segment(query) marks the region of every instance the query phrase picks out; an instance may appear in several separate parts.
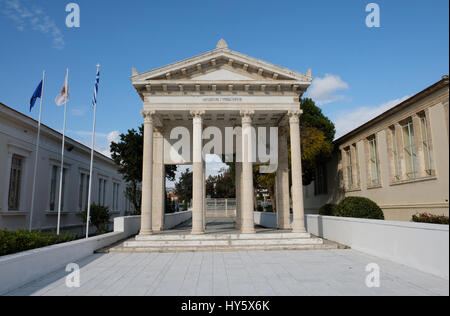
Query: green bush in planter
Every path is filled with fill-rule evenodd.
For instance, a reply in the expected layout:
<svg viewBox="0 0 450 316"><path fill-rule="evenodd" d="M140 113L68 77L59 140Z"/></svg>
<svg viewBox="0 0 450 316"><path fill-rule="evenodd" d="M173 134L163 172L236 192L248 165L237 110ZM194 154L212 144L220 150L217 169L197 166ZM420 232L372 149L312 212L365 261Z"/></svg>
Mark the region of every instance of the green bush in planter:
<svg viewBox="0 0 450 316"><path fill-rule="evenodd" d="M338 204L336 209L337 211L337 215L342 217L346 217L368 219L373 219L384 220L384 215L380 207L376 203L369 199L361 197L347 197Z"/></svg>
<svg viewBox="0 0 450 316"><path fill-rule="evenodd" d="M48 246L52 245L71 241L77 238L76 234L69 234L57 235L53 233L30 232L24 230L12 231L4 230L0 230L0 256L12 254L24 251Z"/></svg>
<svg viewBox="0 0 450 316"><path fill-rule="evenodd" d="M318 210L319 215L326 216L337 216L337 206L334 204L325 204Z"/></svg>
<svg viewBox="0 0 450 316"><path fill-rule="evenodd" d="M90 224L93 225L97 228L97 233L99 234L104 233L108 231L108 226L111 216L109 209L107 206L102 206L94 203L91 205L90 214ZM87 210L83 211L79 215L84 223L86 224L87 218Z"/></svg>

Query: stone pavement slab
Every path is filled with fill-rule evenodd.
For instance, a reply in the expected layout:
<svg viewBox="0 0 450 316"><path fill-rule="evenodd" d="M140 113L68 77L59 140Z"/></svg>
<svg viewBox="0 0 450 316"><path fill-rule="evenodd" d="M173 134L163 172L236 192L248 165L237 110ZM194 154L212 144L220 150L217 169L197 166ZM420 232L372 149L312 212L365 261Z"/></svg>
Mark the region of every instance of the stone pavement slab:
<svg viewBox="0 0 450 316"><path fill-rule="evenodd" d="M121 295L152 296L168 295L173 296L219 296L326 295L449 295L449 281L401 265L352 250L317 250L312 251L260 251L175 253L95 254L78 262L80 268L81 284L80 288L66 288L65 278L68 273L62 269L13 291L7 295L29 296L65 296L100 295L117 296ZM379 264L381 271L381 288L368 288L365 283L368 273L364 270L369 263Z"/></svg>

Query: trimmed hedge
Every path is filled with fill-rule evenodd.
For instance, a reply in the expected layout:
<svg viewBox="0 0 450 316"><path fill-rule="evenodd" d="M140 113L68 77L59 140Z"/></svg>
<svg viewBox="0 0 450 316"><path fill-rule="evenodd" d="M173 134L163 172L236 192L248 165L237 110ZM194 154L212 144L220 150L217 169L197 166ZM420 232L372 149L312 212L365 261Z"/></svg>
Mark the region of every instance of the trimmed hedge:
<svg viewBox="0 0 450 316"><path fill-rule="evenodd" d="M449 217L447 216L442 215L442 216L426 213L420 213L422 214L417 214L412 217L413 222L436 224L450 225L449 224Z"/></svg>
<svg viewBox="0 0 450 316"><path fill-rule="evenodd" d="M56 244L63 243L75 240L78 236L75 234L65 234L61 235L51 234L46 234L39 232L29 232L24 230L20 230L13 232L6 230L0 230L0 256L3 256L20 252L33 249L44 247Z"/></svg>
<svg viewBox="0 0 450 316"><path fill-rule="evenodd" d="M325 204L319 209L318 214L324 216L337 216L337 208L336 204Z"/></svg>
<svg viewBox="0 0 450 316"><path fill-rule="evenodd" d="M337 216L344 217L358 218L367 219L373 219L384 220L384 215L380 207L376 203L369 199L361 197L347 197L338 204L336 208Z"/></svg>

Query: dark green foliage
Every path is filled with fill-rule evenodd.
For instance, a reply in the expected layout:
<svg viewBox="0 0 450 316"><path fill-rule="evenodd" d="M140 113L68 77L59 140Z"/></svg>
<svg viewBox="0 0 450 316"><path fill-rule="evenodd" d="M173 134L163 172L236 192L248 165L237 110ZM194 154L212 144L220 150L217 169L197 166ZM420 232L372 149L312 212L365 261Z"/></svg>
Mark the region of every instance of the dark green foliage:
<svg viewBox="0 0 450 316"><path fill-rule="evenodd" d="M65 234L61 235L51 234L46 234L39 232L30 232L22 230L12 232L5 230L0 230L0 256L12 254L24 251L48 246L61 243L72 241L77 238L77 234Z"/></svg>
<svg viewBox="0 0 450 316"><path fill-rule="evenodd" d="M303 184L308 185L313 181L314 181L316 168L326 163L331 158L333 150L333 143L335 135L335 126L322 112L312 99L306 98L301 100L301 108L303 112L300 118L301 134L302 161L303 175Z"/></svg>
<svg viewBox="0 0 450 316"><path fill-rule="evenodd" d="M184 201L183 202L185 206L185 209L187 209L187 205L191 199L192 197L192 187L193 175L192 170L188 169L182 173L178 181L175 185L175 192L179 197L180 201Z"/></svg>
<svg viewBox="0 0 450 316"><path fill-rule="evenodd" d="M176 212L176 205L166 194L165 199L165 214L171 214Z"/></svg>
<svg viewBox="0 0 450 316"><path fill-rule="evenodd" d="M427 213L420 213L422 214L417 214L412 217L413 222L425 223L436 224L440 224L449 225L449 218L448 216L440 215L435 215Z"/></svg>
<svg viewBox="0 0 450 316"><path fill-rule="evenodd" d="M137 214L140 214L141 202L141 191L138 184L142 182L143 150L143 125L141 125L137 131L134 129L128 130L127 134L120 134L120 141L117 143L112 142L110 148L112 158L118 166L118 169L128 183L128 185L125 193L127 197L131 202ZM166 178L173 181L175 178L177 166L173 165L167 165L165 169L166 173Z"/></svg>
<svg viewBox="0 0 450 316"><path fill-rule="evenodd" d="M97 230L97 233L104 233L108 231L108 227L111 216L109 209L107 206L102 206L94 203L91 205L90 214L90 224L95 226ZM84 224L87 220L87 210L84 211L79 214Z"/></svg>
<svg viewBox="0 0 450 316"><path fill-rule="evenodd" d="M337 205L337 215L341 217L347 217L367 219L371 219L384 220L384 215L380 207L374 202L369 199L361 197L348 197L343 200Z"/></svg>
<svg viewBox="0 0 450 316"><path fill-rule="evenodd" d="M319 210L319 215L328 216L337 216L337 205L335 204L324 204Z"/></svg>
<svg viewBox="0 0 450 316"><path fill-rule="evenodd" d="M206 195L212 198L235 198L235 189L233 176L232 171L234 169L230 168L226 170L222 170L222 173L215 176L210 175L206 181Z"/></svg>
<svg viewBox="0 0 450 316"><path fill-rule="evenodd" d="M302 99L301 108L303 112L301 118L300 123L302 127L311 127L316 128L322 131L325 135L328 142L333 143L336 131L335 128L334 123L325 116L320 108L316 106L314 101L309 98Z"/></svg>

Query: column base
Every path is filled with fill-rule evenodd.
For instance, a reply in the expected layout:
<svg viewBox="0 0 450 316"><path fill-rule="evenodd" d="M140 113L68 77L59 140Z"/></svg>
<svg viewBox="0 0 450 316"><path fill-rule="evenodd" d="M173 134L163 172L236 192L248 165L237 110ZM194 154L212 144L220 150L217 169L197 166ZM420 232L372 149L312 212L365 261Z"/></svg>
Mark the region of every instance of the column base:
<svg viewBox="0 0 450 316"><path fill-rule="evenodd" d="M293 228L292 231L294 233L304 233L308 232L305 230L307 229L303 227L299 227L297 228Z"/></svg>
<svg viewBox="0 0 450 316"><path fill-rule="evenodd" d="M198 231L193 231L192 230L191 235L201 235L205 234L205 231L200 230Z"/></svg>
<svg viewBox="0 0 450 316"><path fill-rule="evenodd" d="M291 230L292 228L290 225L288 226L281 226L276 229L280 230Z"/></svg>
<svg viewBox="0 0 450 316"><path fill-rule="evenodd" d="M139 234L141 236L152 235L153 233L153 231L151 230L141 230Z"/></svg>
<svg viewBox="0 0 450 316"><path fill-rule="evenodd" d="M256 233L255 229L241 229L241 234L254 234Z"/></svg>

